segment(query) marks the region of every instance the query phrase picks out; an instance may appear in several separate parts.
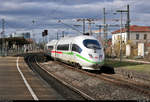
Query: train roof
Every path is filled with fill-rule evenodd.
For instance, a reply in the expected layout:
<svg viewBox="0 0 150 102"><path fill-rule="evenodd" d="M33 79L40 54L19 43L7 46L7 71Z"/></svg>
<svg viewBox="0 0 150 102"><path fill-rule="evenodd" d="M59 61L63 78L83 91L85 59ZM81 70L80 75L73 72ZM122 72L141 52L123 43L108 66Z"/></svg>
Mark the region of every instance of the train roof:
<svg viewBox="0 0 150 102"><path fill-rule="evenodd" d="M69 37L65 37L60 39L60 40L64 40L68 39L66 40L71 39L69 40L74 39L82 39L80 40L89 39L97 39L95 37L86 35L80 35L79 36Z"/></svg>
<svg viewBox="0 0 150 102"><path fill-rule="evenodd" d="M76 38L79 38L83 40L86 39L97 39L95 37L87 35L79 35L81 36L76 36Z"/></svg>
<svg viewBox="0 0 150 102"><path fill-rule="evenodd" d="M80 36L68 37L64 37L59 40L58 39L58 44L64 44L73 43L80 44L83 40L87 39L91 39L95 40L97 39L92 36L82 35L78 35Z"/></svg>
<svg viewBox="0 0 150 102"><path fill-rule="evenodd" d="M46 44L47 46L54 45L57 43L60 44L67 44L71 42L75 43L79 43L78 44L82 42L82 41L86 39L90 39L97 40L95 37L87 35L78 35L80 36L75 36L69 37L71 36L64 37L58 40L52 40Z"/></svg>

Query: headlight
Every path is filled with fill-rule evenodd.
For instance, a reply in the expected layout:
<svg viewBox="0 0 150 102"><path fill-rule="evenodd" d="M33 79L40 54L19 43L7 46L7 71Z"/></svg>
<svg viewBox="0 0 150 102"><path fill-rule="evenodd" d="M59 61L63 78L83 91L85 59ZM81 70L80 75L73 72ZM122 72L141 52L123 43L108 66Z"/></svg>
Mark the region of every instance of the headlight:
<svg viewBox="0 0 150 102"><path fill-rule="evenodd" d="M89 58L93 58L94 57L90 54L87 54L91 57Z"/></svg>

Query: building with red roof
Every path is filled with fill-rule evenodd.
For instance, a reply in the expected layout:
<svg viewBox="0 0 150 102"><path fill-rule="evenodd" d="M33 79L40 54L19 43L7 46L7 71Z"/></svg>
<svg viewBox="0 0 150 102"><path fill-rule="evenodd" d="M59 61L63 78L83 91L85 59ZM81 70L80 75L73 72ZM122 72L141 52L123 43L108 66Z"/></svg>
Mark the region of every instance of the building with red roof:
<svg viewBox="0 0 150 102"><path fill-rule="evenodd" d="M133 44L142 43L147 43L145 42L150 43L150 26L145 26L131 25L130 28L130 36L129 37L130 39ZM119 29L117 30L112 32L112 44L114 45L116 42L121 41L121 38L122 38L122 41L125 43L127 43L127 37L128 39L127 34L127 29L125 28L121 28L123 29ZM121 32L123 33L120 33Z"/></svg>

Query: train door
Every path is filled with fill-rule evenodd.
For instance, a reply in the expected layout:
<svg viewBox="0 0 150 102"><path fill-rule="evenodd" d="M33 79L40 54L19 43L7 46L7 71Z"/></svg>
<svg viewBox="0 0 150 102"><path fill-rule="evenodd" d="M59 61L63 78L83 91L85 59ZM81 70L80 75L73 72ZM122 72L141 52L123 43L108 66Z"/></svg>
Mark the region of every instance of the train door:
<svg viewBox="0 0 150 102"><path fill-rule="evenodd" d="M73 44L71 42L70 47L70 52L71 50L70 55L70 60L71 62L75 62L75 55L73 49L72 51Z"/></svg>
<svg viewBox="0 0 150 102"><path fill-rule="evenodd" d="M73 59L75 63L74 63L77 68L81 68L80 63L80 61L78 57L76 56L80 56L80 55L82 51L81 47L76 44L72 44L72 49L73 55Z"/></svg>
<svg viewBox="0 0 150 102"><path fill-rule="evenodd" d="M58 44L59 41L57 41L55 45L54 53L55 51L54 56L55 59L58 58L58 54L55 52L57 52L57 48Z"/></svg>
<svg viewBox="0 0 150 102"><path fill-rule="evenodd" d="M78 61L77 55L80 55L82 51L82 49L76 44L72 44L72 49L74 57L73 58L77 64L79 60Z"/></svg>
<svg viewBox="0 0 150 102"><path fill-rule="evenodd" d="M55 46L53 56L54 56L54 60L56 60L56 56L57 44L56 45L55 43L54 48Z"/></svg>

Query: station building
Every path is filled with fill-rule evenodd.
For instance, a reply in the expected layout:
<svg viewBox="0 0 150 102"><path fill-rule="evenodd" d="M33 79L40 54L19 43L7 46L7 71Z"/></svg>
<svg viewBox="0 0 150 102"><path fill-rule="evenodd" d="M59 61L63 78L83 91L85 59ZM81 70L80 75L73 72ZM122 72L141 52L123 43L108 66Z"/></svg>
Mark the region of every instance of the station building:
<svg viewBox="0 0 150 102"><path fill-rule="evenodd" d="M10 55L14 55L23 53L27 51L28 50L32 49L33 40L30 38L30 33L26 32L28 33L19 33L21 34L14 33L10 35L10 36L6 38L7 37L3 38L0 38L0 55L6 55L4 56Z"/></svg>
<svg viewBox="0 0 150 102"><path fill-rule="evenodd" d="M129 38L132 42L133 44L142 43L147 43L145 42L150 43L150 26L143 26L133 25L131 26L130 27L130 34ZM120 29L116 30L117 31L112 32L112 42L113 46L115 43L120 41L120 40L122 36L122 41L125 43L127 43L127 37L128 39L127 34L127 29L125 28L123 28L121 29L122 33L120 33Z"/></svg>
<svg viewBox="0 0 150 102"><path fill-rule="evenodd" d="M122 40L122 44L125 45L129 44L128 45L128 47L126 46L126 55L131 55L131 51L132 52L138 53L134 55L137 56L144 56L145 53L148 53L146 54L150 53L150 26L144 26L132 25L129 27L130 31L129 40L127 40L128 36L127 33L127 29L125 28L119 29L115 31L112 32L112 46L114 46L116 44L121 42L121 38ZM143 52L142 53L142 54L139 53ZM134 50L135 48L135 52Z"/></svg>

